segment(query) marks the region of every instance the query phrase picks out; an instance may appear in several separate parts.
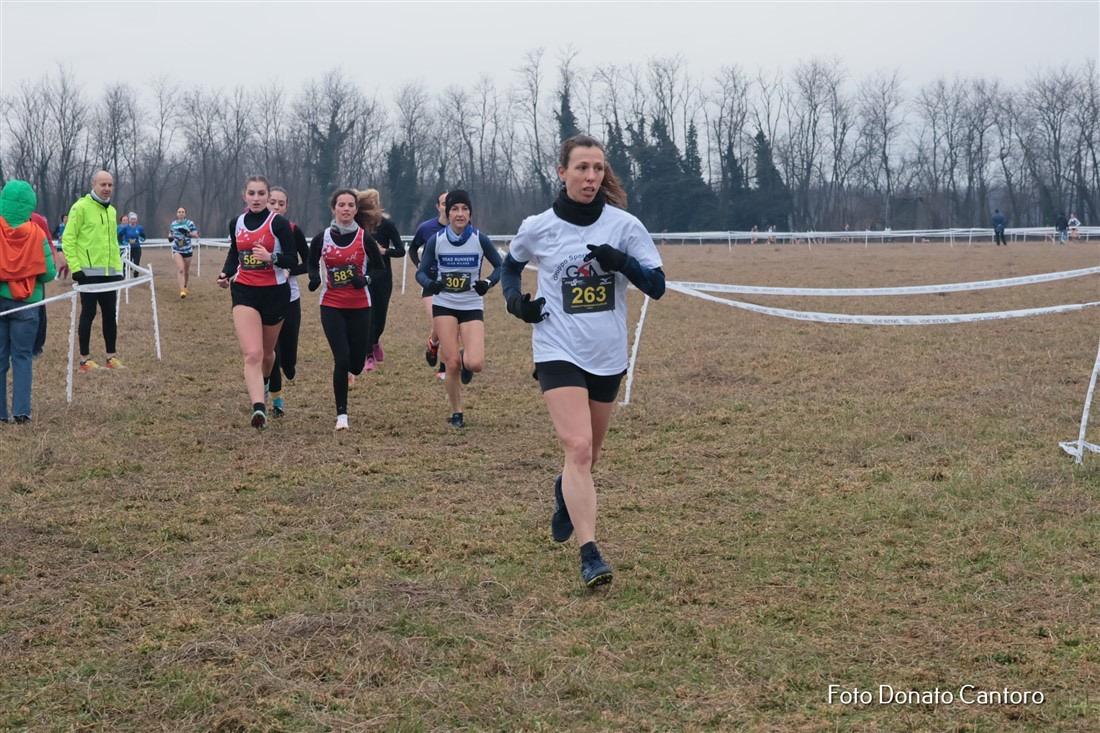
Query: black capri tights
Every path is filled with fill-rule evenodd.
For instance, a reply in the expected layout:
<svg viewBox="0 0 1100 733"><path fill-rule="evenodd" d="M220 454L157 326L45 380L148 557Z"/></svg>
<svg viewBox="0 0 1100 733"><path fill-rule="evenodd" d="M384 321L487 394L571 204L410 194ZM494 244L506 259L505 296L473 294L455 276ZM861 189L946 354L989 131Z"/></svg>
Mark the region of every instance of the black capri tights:
<svg viewBox="0 0 1100 733"><path fill-rule="evenodd" d="M275 360L269 380L269 389L273 392L281 391L283 374L290 380L295 379L299 336L301 317L301 298L290 301L279 336L275 351Z"/></svg>
<svg viewBox="0 0 1100 733"><path fill-rule="evenodd" d="M379 342L386 325L389 304L393 288L393 276L391 270L371 270L371 280L368 286L371 297L371 333L370 342L371 346Z"/></svg>
<svg viewBox="0 0 1100 733"><path fill-rule="evenodd" d="M78 328L79 347L81 356L86 356L90 354L90 341L92 325L96 316L97 305L102 312L103 320L103 334L107 355L116 353L117 326L116 315L118 291L104 292L80 293L81 307ZM117 277L88 277L85 282L89 284L115 281L121 279Z"/></svg>
<svg viewBox="0 0 1100 733"><path fill-rule="evenodd" d="M358 375L362 372L367 354L370 348L369 340L370 316L370 308L349 309L320 306L321 323L333 355L333 389L337 415L347 414L348 374Z"/></svg>

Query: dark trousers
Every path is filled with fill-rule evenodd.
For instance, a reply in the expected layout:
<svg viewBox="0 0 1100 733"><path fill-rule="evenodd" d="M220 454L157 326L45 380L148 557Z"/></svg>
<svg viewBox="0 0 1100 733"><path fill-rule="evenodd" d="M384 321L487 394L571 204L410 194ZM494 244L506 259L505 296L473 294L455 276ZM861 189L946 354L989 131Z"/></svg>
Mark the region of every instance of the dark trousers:
<svg viewBox="0 0 1100 733"><path fill-rule="evenodd" d="M1005 238L1004 229L1002 228L995 228L995 246L1003 245L1007 246L1007 242Z"/></svg>
<svg viewBox="0 0 1100 733"><path fill-rule="evenodd" d="M393 288L393 278L391 270L371 270L371 280L367 287L371 298L371 329L370 346L378 343L385 329L388 311L388 307Z"/></svg>
<svg viewBox="0 0 1100 733"><path fill-rule="evenodd" d="M141 248L140 244L136 244L130 246L130 252L129 256L134 265L140 265L141 259Z"/></svg>
<svg viewBox="0 0 1100 733"><path fill-rule="evenodd" d="M369 308L349 309L320 306L321 323L333 355L333 389L336 406L336 415L347 414L348 373L358 375L362 372L367 354L370 348L368 341L370 324Z"/></svg>
<svg viewBox="0 0 1100 733"><path fill-rule="evenodd" d="M97 305L102 313L103 321L103 335L107 354L116 354L117 323L116 318L118 291L92 293L80 293L81 307L78 328L80 356L90 355L90 340L92 325L95 320ZM83 284L114 282L120 280L120 276L93 276L86 278Z"/></svg>
<svg viewBox="0 0 1100 733"><path fill-rule="evenodd" d="M39 325L33 348L33 355L37 356L43 353L47 332L47 308L44 306L38 309L40 316Z"/></svg>
<svg viewBox="0 0 1100 733"><path fill-rule="evenodd" d="M301 319L301 302L300 298L290 302L279 336L275 351L275 360L269 380L269 391L275 392L281 391L283 374L290 380L295 379L299 334Z"/></svg>

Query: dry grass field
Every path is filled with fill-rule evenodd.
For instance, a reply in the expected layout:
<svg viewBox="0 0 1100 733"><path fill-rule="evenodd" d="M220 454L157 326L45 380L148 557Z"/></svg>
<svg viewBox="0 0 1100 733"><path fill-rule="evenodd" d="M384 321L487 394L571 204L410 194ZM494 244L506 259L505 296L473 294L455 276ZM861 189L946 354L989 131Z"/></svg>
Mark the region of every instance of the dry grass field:
<svg viewBox="0 0 1100 733"><path fill-rule="evenodd" d="M394 296L383 369L362 379L351 393L351 433L334 435L329 352L318 323L315 294L305 293L299 376L286 392L290 413L262 434L250 428L227 292L213 286L214 254L186 302L178 300L165 251L148 250L145 259L157 269L164 359L153 358L147 290L136 290L122 313L120 350L129 370L78 375L73 406L63 401L68 305L53 305L47 354L37 364L33 424L0 428L0 729L46 731L735 731L1100 731L1100 455L1076 467L1057 442L1075 438L1100 326L1098 311L987 323L924 327L830 326L758 316L672 292L651 306L642 340L633 404L618 410L598 469L601 545L617 576L605 591L589 593L580 586L575 545L557 546L548 537L553 481L561 457L530 371L529 328L506 314L495 289L487 313L487 369L469 387L466 431L451 430L443 392L422 360L426 321L417 292ZM1100 245L972 245L662 247L669 279L819 287L908 285L1010 277L1100 264ZM850 313L933 313L999 310L1097 300L1099 278L972 293L875 299L748 298L769 305ZM1038 690L1042 705L829 704L829 684L845 689ZM103 357L97 321L92 353Z"/></svg>

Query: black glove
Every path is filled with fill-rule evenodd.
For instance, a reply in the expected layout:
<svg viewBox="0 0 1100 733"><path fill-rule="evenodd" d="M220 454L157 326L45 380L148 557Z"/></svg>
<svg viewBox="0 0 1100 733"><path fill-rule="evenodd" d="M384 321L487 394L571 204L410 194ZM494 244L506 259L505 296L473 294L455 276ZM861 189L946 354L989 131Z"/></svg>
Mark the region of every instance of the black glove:
<svg viewBox="0 0 1100 733"><path fill-rule="evenodd" d="M627 255L623 252L607 244L599 245L586 245L591 252L583 258L585 262L595 258L602 269L606 272L620 271L625 267L627 260Z"/></svg>
<svg viewBox="0 0 1100 733"><path fill-rule="evenodd" d="M84 283L87 279L86 274L81 271L72 271L71 274L72 280L77 283L80 284Z"/></svg>
<svg viewBox="0 0 1100 733"><path fill-rule="evenodd" d="M479 296L484 296L490 288L491 286L490 282L486 280L476 280L473 287Z"/></svg>
<svg viewBox="0 0 1100 733"><path fill-rule="evenodd" d="M350 282L353 288L360 289L366 287L370 281L369 276L356 275L350 278Z"/></svg>
<svg viewBox="0 0 1100 733"><path fill-rule="evenodd" d="M432 280L429 284L425 289L429 294L433 295L441 293L443 290L443 283L437 280Z"/></svg>
<svg viewBox="0 0 1100 733"><path fill-rule="evenodd" d="M311 293L315 291L321 286L321 280L319 275L310 275L308 281L308 289Z"/></svg>
<svg viewBox="0 0 1100 733"><path fill-rule="evenodd" d="M545 298L542 296L532 301L530 292L522 295L515 294L508 300L507 305L508 312L525 322L533 324L541 322L544 318L542 309L545 304Z"/></svg>

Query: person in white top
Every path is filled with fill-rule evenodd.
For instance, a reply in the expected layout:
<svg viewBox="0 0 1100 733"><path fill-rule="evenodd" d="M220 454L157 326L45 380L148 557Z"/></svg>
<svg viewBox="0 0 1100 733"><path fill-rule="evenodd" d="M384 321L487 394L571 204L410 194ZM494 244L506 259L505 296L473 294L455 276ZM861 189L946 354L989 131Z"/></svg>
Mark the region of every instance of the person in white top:
<svg viewBox="0 0 1100 733"><path fill-rule="evenodd" d="M1081 225L1080 221L1076 216L1076 214L1071 212L1068 222L1067 222L1069 230L1068 234L1070 239L1078 239L1079 237L1078 229Z"/></svg>
<svg viewBox="0 0 1100 733"><path fill-rule="evenodd" d="M484 366L485 342L483 297L500 279L501 258L489 237L471 225L473 206L469 195L465 190L455 189L447 193L445 204L448 225L428 240L416 274L417 281L431 294L434 329L446 370L445 387L452 412L449 424L456 428L465 428L461 385L469 383ZM493 268L488 278L482 278L482 265L487 259Z"/></svg>
<svg viewBox="0 0 1100 733"><path fill-rule="evenodd" d="M532 341L535 370L552 423L564 449L564 468L555 481L555 510L551 522L552 539L563 543L575 531L580 550L582 580L589 588L609 582L613 574L595 544L596 493L591 472L606 435L619 386L627 367L627 283L653 298L660 298L666 289L661 259L650 235L639 220L625 211L626 195L606 159L602 144L588 135L576 135L563 142L557 171L563 187L551 209L523 220L503 265L502 288L509 312L533 326ZM537 269L538 288L535 298L521 291L521 273L528 262Z"/></svg>

